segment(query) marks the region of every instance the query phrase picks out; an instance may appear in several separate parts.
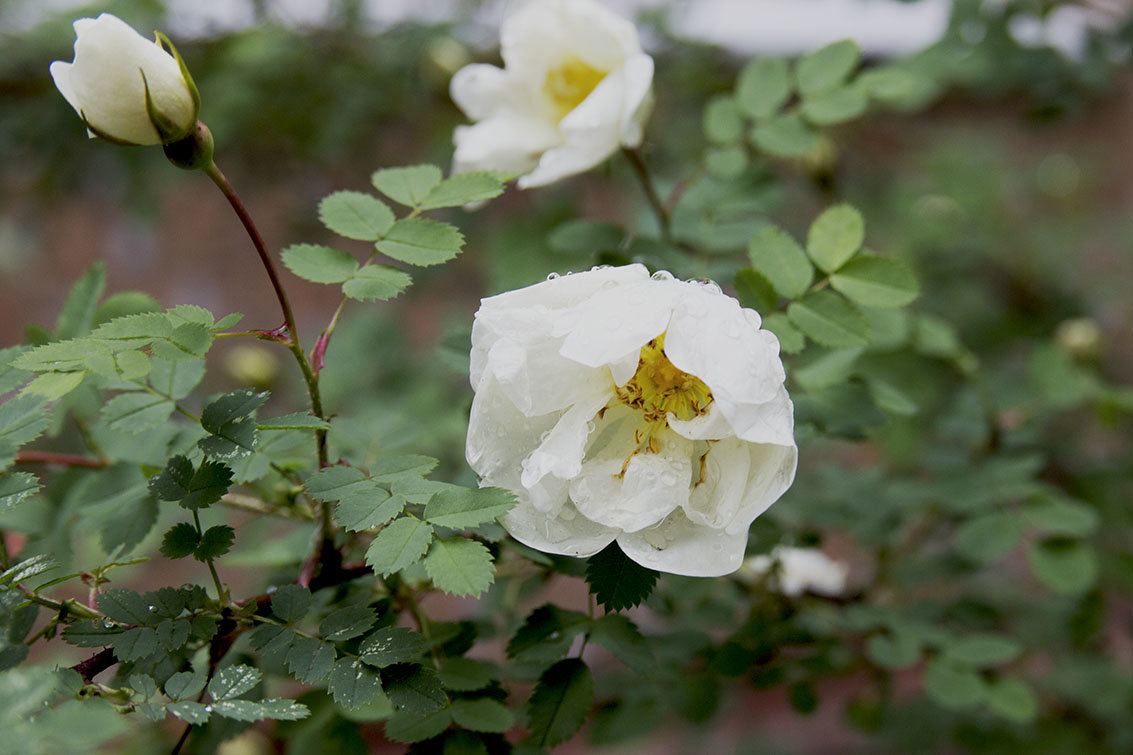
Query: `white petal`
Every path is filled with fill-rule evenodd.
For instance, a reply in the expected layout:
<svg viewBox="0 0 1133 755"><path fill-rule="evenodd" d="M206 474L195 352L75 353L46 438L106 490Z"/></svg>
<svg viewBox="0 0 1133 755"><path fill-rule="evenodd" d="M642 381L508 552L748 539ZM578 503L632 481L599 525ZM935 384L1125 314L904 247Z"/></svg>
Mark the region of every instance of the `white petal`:
<svg viewBox="0 0 1133 755"><path fill-rule="evenodd" d="M623 363L633 357L635 362L641 347L665 331L672 315L674 290L655 281L645 280L639 283L622 286L598 293L590 299L572 324L562 347L562 355L586 365L597 366L616 362Z"/></svg>
<svg viewBox="0 0 1133 755"><path fill-rule="evenodd" d="M512 537L528 546L547 553L580 557L590 556L606 547L617 535L617 531L598 524L578 514L568 501L554 517L536 509L531 504L522 502L500 519L502 524Z"/></svg>
<svg viewBox="0 0 1133 755"><path fill-rule="evenodd" d="M688 500L691 477L692 443L686 439L671 435L662 445L660 453L642 452L633 456L625 467L624 477L620 474L626 459L635 447L631 433L627 433L626 442L614 444L598 458L584 463L580 474L570 482L570 498L582 515L596 522L630 532L654 525Z"/></svg>
<svg viewBox="0 0 1133 755"><path fill-rule="evenodd" d="M650 56L644 54L628 59L624 67L625 73L625 95L623 103L621 129L621 146L633 148L639 146L643 137L644 125L653 107L652 82L654 71L654 63Z"/></svg>
<svg viewBox="0 0 1133 755"><path fill-rule="evenodd" d="M540 155L546 150L558 144L561 140L553 125L537 119L513 113L506 113L469 126L458 126L454 131L454 142L453 173L483 170L498 170L516 173L528 171L537 164Z"/></svg>
<svg viewBox="0 0 1133 755"><path fill-rule="evenodd" d="M610 70L619 66L629 57L642 52L634 25L593 0L539 0L526 3L505 19L501 29L501 55L508 69L535 71L541 76L565 57L574 57L600 70Z"/></svg>
<svg viewBox="0 0 1133 755"><path fill-rule="evenodd" d="M793 481L797 464L797 447L768 444L754 444L732 439L711 442L709 453L705 458L704 477L693 489L686 507L686 514L695 522L734 533L746 532L752 521L770 507L790 486Z"/></svg>
<svg viewBox="0 0 1133 755"><path fill-rule="evenodd" d="M529 489L549 474L567 481L580 473L588 436L594 428L594 421L597 414L613 397L612 385L597 389L564 412L554 427L542 440L539 446L522 463L521 484Z"/></svg>
<svg viewBox="0 0 1133 755"><path fill-rule="evenodd" d="M732 437L736 435L735 431L717 402L713 401L708 407L707 413L686 421L678 419L673 413L669 413L668 418L669 427L679 435L694 440L716 440Z"/></svg>
<svg viewBox="0 0 1133 755"><path fill-rule="evenodd" d="M503 111L516 109L516 89L507 72L495 66L484 64L474 64L463 67L452 76L449 87L450 95L455 104L472 120L477 121L487 119Z"/></svg>
<svg viewBox="0 0 1133 755"><path fill-rule="evenodd" d="M603 290L649 280L649 273L645 266L636 263L630 265L614 267L602 267L588 271L566 275L483 299L477 317L487 316L494 312L501 312L530 308L543 307L549 310L564 310L576 306Z"/></svg>
<svg viewBox="0 0 1133 755"><path fill-rule="evenodd" d="M761 403L771 400L784 382L785 375L778 351L778 342L774 335L754 328L735 299L708 290L698 284L673 281L686 289L674 313L665 340L665 354L676 367L701 379L707 384L714 396L734 402Z"/></svg>
<svg viewBox="0 0 1133 755"><path fill-rule="evenodd" d="M736 404L724 398L717 398L713 405L719 415L726 417L735 435L741 439L755 443L768 443L786 446L794 444L793 435L793 405L785 388L780 384L774 397L769 401L758 404Z"/></svg>
<svg viewBox="0 0 1133 755"><path fill-rule="evenodd" d="M742 563L748 532L730 534L725 531L697 525L691 522L679 508L656 526L638 532L622 534L617 539L618 544L629 558L645 567L674 574L704 577L722 576L736 571Z"/></svg>

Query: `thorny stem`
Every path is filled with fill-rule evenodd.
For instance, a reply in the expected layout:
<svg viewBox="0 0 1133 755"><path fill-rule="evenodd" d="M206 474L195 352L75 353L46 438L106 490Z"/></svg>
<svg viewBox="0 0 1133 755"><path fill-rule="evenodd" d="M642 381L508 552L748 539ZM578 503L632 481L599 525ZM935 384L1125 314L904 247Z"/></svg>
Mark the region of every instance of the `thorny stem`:
<svg viewBox="0 0 1133 755"><path fill-rule="evenodd" d="M292 309L268 249L251 216L233 187L213 161L203 170L226 198L243 225L268 275L278 300L284 319L286 331L286 340L281 340L293 354L305 380L312 413L320 419L325 419L318 382L318 373L312 366L299 341L297 328ZM325 429L317 429L316 434L318 465L320 469L328 465L327 434ZM333 524L329 507L324 503L322 507L322 542L327 543L333 541ZM325 549L320 545L318 553Z"/></svg>
<svg viewBox="0 0 1133 755"><path fill-rule="evenodd" d="M671 242L670 219L669 210L656 192L647 166L638 149L634 148L624 148L623 151L634 170L641 184L649 204L658 220L662 238L667 242Z"/></svg>

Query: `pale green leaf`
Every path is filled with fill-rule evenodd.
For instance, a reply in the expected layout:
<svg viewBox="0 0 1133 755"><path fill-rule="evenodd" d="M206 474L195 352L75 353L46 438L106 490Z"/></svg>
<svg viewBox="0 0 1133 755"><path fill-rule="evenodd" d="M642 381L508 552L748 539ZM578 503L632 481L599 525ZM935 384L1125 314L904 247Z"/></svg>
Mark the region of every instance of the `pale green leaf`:
<svg viewBox="0 0 1133 755"><path fill-rule="evenodd" d="M742 69L737 80L735 92L739 106L750 118L761 119L769 117L777 113L790 97L792 85L787 64L782 59L758 58L751 61Z"/></svg>
<svg viewBox="0 0 1133 755"><path fill-rule="evenodd" d="M433 536L432 525L411 517L402 517L395 520L382 529L366 551L366 562L378 573L387 576L414 564L424 556Z"/></svg>
<svg viewBox="0 0 1133 755"><path fill-rule="evenodd" d="M113 430L137 433L157 427L168 420L174 409L174 403L169 399L146 392L135 392L120 394L103 406L102 419Z"/></svg>
<svg viewBox="0 0 1133 755"><path fill-rule="evenodd" d="M296 244L283 249L282 258L284 263L296 276L312 282L321 283L340 283L349 279L360 268L357 260L351 255L343 251L326 246L309 244Z"/></svg>
<svg viewBox="0 0 1133 755"><path fill-rule="evenodd" d="M513 508L517 504L514 494L501 488L467 488L454 486L439 491L431 498L426 506L424 514L425 519L432 524L457 529L469 528L494 520Z"/></svg>
<svg viewBox="0 0 1133 755"><path fill-rule="evenodd" d="M395 297L408 288L412 281L411 277L406 273L389 266L372 264L358 270L342 287L343 293L350 298L362 301L385 301Z"/></svg>
<svg viewBox="0 0 1133 755"><path fill-rule="evenodd" d="M705 134L709 141L721 144L734 144L739 142L743 137L746 124L735 99L727 95L718 95L710 99L703 112L702 125Z"/></svg>
<svg viewBox="0 0 1133 755"><path fill-rule="evenodd" d="M1028 550L1028 561L1035 576L1055 593L1074 595L1087 591L1096 582L1099 568L1097 554L1091 546L1081 541L1061 538L1054 538L1035 543Z"/></svg>
<svg viewBox="0 0 1133 755"><path fill-rule="evenodd" d="M801 93L806 97L833 89L843 83L857 66L861 56L860 50L852 40L842 40L828 45L803 57L796 65L796 82Z"/></svg>
<svg viewBox="0 0 1133 755"><path fill-rule="evenodd" d="M788 158L802 157L813 151L819 145L819 133L797 113L790 112L758 125L751 131L751 139L759 149L773 156Z"/></svg>
<svg viewBox="0 0 1133 755"><path fill-rule="evenodd" d="M864 113L868 105L868 99L860 88L852 86L843 86L805 98L801 106L801 113L809 122L818 126L829 126L855 119Z"/></svg>
<svg viewBox="0 0 1133 755"><path fill-rule="evenodd" d="M780 349L783 353L794 354L802 351L805 346L805 337L791 322L785 313L773 313L763 318L762 328L776 335L780 344Z"/></svg>
<svg viewBox="0 0 1133 755"><path fill-rule="evenodd" d="M871 307L901 307L913 301L919 293L919 286L911 269L901 260L873 255L863 254L851 260L831 276L831 285L859 305Z"/></svg>
<svg viewBox="0 0 1133 755"><path fill-rule="evenodd" d="M839 204L826 209L812 224L809 230L807 242L807 252L818 268L828 273L838 270L860 249L864 240L864 219L857 209L847 204Z"/></svg>
<svg viewBox="0 0 1133 755"><path fill-rule="evenodd" d="M419 217L398 220L389 230L383 239L376 243L376 248L385 255L397 260L417 266L429 266L439 264L455 257L460 251L464 242L463 236L458 229L450 224Z"/></svg>
<svg viewBox="0 0 1133 755"><path fill-rule="evenodd" d="M791 322L804 334L819 344L834 348L848 348L866 346L869 342L868 324L863 315L849 302L841 296L829 291L814 291L790 305L787 314Z"/></svg>
<svg viewBox="0 0 1133 755"><path fill-rule="evenodd" d="M473 540L458 537L449 539L438 539L433 542L424 560L424 565L426 572L438 588L450 594L476 596L487 590L494 581L494 567L491 554L485 546Z"/></svg>
<svg viewBox="0 0 1133 755"><path fill-rule="evenodd" d="M394 201L410 207L419 207L433 190L441 183L443 174L440 168L433 165L423 164L411 166L383 169L373 173L371 178L373 186Z"/></svg>
<svg viewBox="0 0 1133 755"><path fill-rule="evenodd" d="M505 188L500 174L485 171L463 173L452 176L431 189L419 206L424 210L457 206L488 200L501 194Z"/></svg>
<svg viewBox="0 0 1133 755"><path fill-rule="evenodd" d="M376 241L394 224L395 216L388 206L379 199L369 194L351 191L338 191L324 198L319 205L318 212L320 221L330 230L346 238L369 241Z"/></svg>
<svg viewBox="0 0 1133 755"><path fill-rule="evenodd" d="M36 492L42 487L37 477L33 473L17 472L0 475L0 513L14 507Z"/></svg>
<svg viewBox="0 0 1133 755"><path fill-rule="evenodd" d="M1011 721L1022 724L1030 723L1036 718L1039 708L1038 701L1030 686L1022 680L1015 678L998 678L987 683L985 693L987 705L990 710Z"/></svg>
<svg viewBox="0 0 1133 755"><path fill-rule="evenodd" d="M750 240L748 247L748 254L754 270L768 280L778 293L788 299L795 299L802 295L812 283L814 276L814 269L801 247L788 233L774 226L766 226Z"/></svg>

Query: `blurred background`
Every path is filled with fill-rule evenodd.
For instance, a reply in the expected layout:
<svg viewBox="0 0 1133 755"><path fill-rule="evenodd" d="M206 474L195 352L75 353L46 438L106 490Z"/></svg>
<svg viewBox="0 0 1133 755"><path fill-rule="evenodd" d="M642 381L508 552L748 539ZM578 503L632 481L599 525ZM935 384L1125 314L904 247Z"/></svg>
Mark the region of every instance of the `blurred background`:
<svg viewBox="0 0 1133 755"><path fill-rule="evenodd" d="M768 219L801 236L820 209L841 198L863 209L869 246L914 263L925 291L918 306L956 325L959 338L988 365L1005 432L1023 428L1046 437L1060 481L1114 517L1114 537L1130 532L1128 428L1088 401L1072 370L1085 363L1108 384L1128 385L1133 374L1133 5L1129 0L670 0L608 0L637 23L656 62L656 107L642 148L664 190L677 185L703 160L702 104L732 87L739 69L752 55L796 56L847 36L858 40L870 67L896 61L917 73L917 84L884 110L827 131L816 152L788 163L757 157L730 188L730 205L691 191L683 222L719 245L689 270L728 281L740 261L726 257ZM72 58L72 19L110 10L140 30L162 29L176 41L203 95L201 116L216 136L217 162L239 190L273 250L300 242L336 244L315 217L318 200L335 189L367 190L373 169L422 162L449 164L452 128L464 121L446 93L451 73L470 61L498 62L498 24L508 2L441 0L128 0L92 5L56 0L0 0L0 343L21 342L28 322L51 326L70 282L97 259L108 261L109 293L144 290L164 306L194 302L219 313L242 311L248 328L275 328L278 310L258 262L224 200L202 176L178 171L155 149L122 149L85 138L81 124L50 82L48 64ZM468 407L467 336L479 297L561 272L636 257L633 241L596 253L547 246L548 233L579 215L652 232L654 227L628 165L617 157L595 171L538 192L511 191L479 212L452 211L469 242L456 262L417 274L412 290L393 303L352 307L329 355L323 393L332 409L351 407L338 426L344 453L351 450L350 427L380 427L382 448L421 451L443 458L439 478L470 480L462 454ZM1109 601L1097 620L1106 645L1058 680L1068 715L1086 717L1056 752L1121 752L1133 735L1118 719L1133 698L1133 685L1117 670L1133 662L1133 550L1112 541L1100 563ZM757 730L776 732L776 748L748 745L744 753L871 751L829 704L814 719L794 718L782 696L760 698ZM214 349L211 390L256 384L302 401L282 349L225 343ZM311 342L338 303L336 289L305 283L285 273L304 340ZM837 530L851 525L806 506L846 480L802 480L772 513ZM928 751L930 709L886 729L894 751ZM286 543L241 536L246 564L287 563ZM899 425L876 441L898 465L922 450ZM826 450L863 475L874 458L868 448ZM932 421L962 416L964 397L949 396ZM856 690L836 683L823 688L826 699L847 701ZM827 549L853 560L854 548L833 537ZM1116 708L1091 709L1093 690L1102 690Z"/></svg>

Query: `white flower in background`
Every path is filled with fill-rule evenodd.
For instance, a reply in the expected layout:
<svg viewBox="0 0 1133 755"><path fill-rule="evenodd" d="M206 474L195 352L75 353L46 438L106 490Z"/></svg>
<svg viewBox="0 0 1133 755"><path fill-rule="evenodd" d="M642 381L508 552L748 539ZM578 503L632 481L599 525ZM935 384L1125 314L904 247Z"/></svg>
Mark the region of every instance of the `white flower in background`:
<svg viewBox="0 0 1133 755"><path fill-rule="evenodd" d="M777 546L767 555L754 556L744 560L738 575L745 581L753 583L771 573L770 588L789 596L797 596L807 591L828 596L840 596L845 590L848 568L846 563L833 560L820 550Z"/></svg>
<svg viewBox="0 0 1133 755"><path fill-rule="evenodd" d="M467 442L467 458L485 485L513 490L520 503L502 519L511 536L541 552L589 557L615 540L629 558L648 568L685 575L716 576L736 571L742 561L750 523L780 497L793 481L798 456L793 436L793 406L786 392L777 337L760 327L761 319L711 283L684 282L637 264L564 276L483 300L472 331L471 382L475 391Z"/></svg>
<svg viewBox="0 0 1133 755"><path fill-rule="evenodd" d="M453 171L494 170L525 174L518 181L520 188L538 187L594 167L622 146L635 147L641 143L643 125L652 105L653 60L642 51L634 26L593 0L529 0L504 20L501 33L501 52L505 68L479 63L460 69L449 84L453 100L475 124L456 127Z"/></svg>
<svg viewBox="0 0 1133 755"><path fill-rule="evenodd" d="M85 122L91 134L116 143L134 145L155 145L175 141L189 134L196 122L199 102L195 86L178 59L166 51L159 42L147 40L120 19L107 12L95 18L80 18L73 23L76 34L74 62L54 61L50 67L50 72L59 91Z"/></svg>

